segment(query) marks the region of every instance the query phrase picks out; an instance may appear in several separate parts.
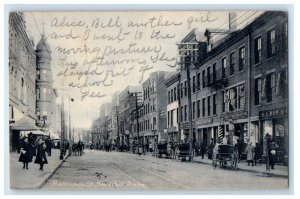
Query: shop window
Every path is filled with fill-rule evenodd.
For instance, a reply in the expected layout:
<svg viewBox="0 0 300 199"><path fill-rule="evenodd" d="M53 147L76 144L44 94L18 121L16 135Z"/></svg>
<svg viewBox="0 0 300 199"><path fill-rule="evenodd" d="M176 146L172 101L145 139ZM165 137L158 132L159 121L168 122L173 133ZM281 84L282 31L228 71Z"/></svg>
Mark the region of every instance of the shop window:
<svg viewBox="0 0 300 199"><path fill-rule="evenodd" d="M259 105L261 102L261 78L256 78L255 81L255 105Z"/></svg>
<svg viewBox="0 0 300 199"><path fill-rule="evenodd" d="M261 37L259 37L255 39L255 43L254 48L255 46L255 53L254 51L255 55L255 64L257 64L261 62L261 58L262 54L261 55L262 50L261 52L262 48L262 41Z"/></svg>
<svg viewBox="0 0 300 199"><path fill-rule="evenodd" d="M240 71L244 70L245 66L245 47L241 47L239 50L239 71Z"/></svg>
<svg viewBox="0 0 300 199"><path fill-rule="evenodd" d="M276 48L275 45L275 29L268 31L267 34L267 58L269 58L275 55Z"/></svg>
<svg viewBox="0 0 300 199"><path fill-rule="evenodd" d="M235 53L234 52L230 54L230 75L233 75L235 71Z"/></svg>

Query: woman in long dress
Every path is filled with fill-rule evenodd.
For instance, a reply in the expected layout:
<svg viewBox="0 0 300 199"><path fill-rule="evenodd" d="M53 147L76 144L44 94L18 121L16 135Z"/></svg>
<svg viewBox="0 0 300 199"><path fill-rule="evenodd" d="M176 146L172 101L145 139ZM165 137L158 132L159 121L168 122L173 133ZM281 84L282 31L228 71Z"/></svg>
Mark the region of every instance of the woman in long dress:
<svg viewBox="0 0 300 199"><path fill-rule="evenodd" d="M40 164L40 166L39 170L43 171L43 168L44 164L48 164L48 162L46 156L46 151L45 153L46 146L43 140L40 138L38 141L37 149L37 153L36 158L34 163L39 164Z"/></svg>
<svg viewBox="0 0 300 199"><path fill-rule="evenodd" d="M28 169L28 163L31 162L32 162L33 154L34 147L28 142L28 139L29 138L25 137L21 145L20 153L19 162L23 162L23 169Z"/></svg>

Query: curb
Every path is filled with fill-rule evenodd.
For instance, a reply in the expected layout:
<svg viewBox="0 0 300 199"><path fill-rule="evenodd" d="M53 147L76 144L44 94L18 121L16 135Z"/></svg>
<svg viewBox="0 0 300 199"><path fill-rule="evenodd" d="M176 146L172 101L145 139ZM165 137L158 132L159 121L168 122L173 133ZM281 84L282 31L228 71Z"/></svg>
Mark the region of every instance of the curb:
<svg viewBox="0 0 300 199"><path fill-rule="evenodd" d="M33 189L39 189L44 185L47 183L47 182L53 175L61 166L66 160L70 155L69 153L66 157L65 155L65 157L51 173L51 174L42 181L41 184L36 187L32 188Z"/></svg>
<svg viewBox="0 0 300 199"><path fill-rule="evenodd" d="M281 174L277 174L266 172L268 171L262 171L264 172L249 169L245 169L237 168L237 170L242 171L250 172L253 173L257 173L265 175L268 177L275 177L284 178L288 178L288 175ZM209 165L211 164L209 163L199 161L194 161L195 163Z"/></svg>

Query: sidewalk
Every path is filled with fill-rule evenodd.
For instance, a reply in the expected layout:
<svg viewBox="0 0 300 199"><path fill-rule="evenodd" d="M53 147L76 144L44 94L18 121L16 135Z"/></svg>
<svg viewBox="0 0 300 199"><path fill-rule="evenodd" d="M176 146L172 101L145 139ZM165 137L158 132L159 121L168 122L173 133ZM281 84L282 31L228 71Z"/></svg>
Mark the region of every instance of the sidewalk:
<svg viewBox="0 0 300 199"><path fill-rule="evenodd" d="M269 171L266 170L266 164L262 164L258 163L257 165L251 166L251 163L249 167L248 164L246 161L240 161L240 163L238 163L238 170L243 171L251 172L273 177L279 177L288 178L288 166L276 165L275 164L274 170L272 169ZM201 155L196 157L194 157L194 162L195 162L203 164L208 164L212 165L212 160L206 158L208 157L206 155L202 161ZM219 164L218 167L215 169L220 169Z"/></svg>
<svg viewBox="0 0 300 199"><path fill-rule="evenodd" d="M47 156L48 162L48 164L44 165L44 171L40 171L39 168L39 164L34 164L35 157L34 155L33 160L29 165L29 170L23 169L23 163L19 162L19 158L20 154L14 153L10 153L10 188L13 189L37 189L41 187L53 174L60 166L61 165L63 161L59 159L60 151L59 149L54 149L53 148L52 153L51 157ZM63 158L67 159L67 155Z"/></svg>

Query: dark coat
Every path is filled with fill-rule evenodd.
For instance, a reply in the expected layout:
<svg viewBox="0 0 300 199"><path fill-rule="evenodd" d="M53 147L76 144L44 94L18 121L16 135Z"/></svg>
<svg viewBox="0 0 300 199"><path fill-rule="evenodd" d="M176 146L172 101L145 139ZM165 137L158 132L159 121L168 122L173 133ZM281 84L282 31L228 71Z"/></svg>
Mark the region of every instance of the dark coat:
<svg viewBox="0 0 300 199"><path fill-rule="evenodd" d="M33 155L34 149L34 148L28 141L27 143L23 142L21 145L21 151L24 151L25 153L20 152L22 153L20 153L19 162L25 162L23 163L32 162Z"/></svg>
<svg viewBox="0 0 300 199"><path fill-rule="evenodd" d="M36 158L34 163L41 164L48 164L47 158L46 156L44 144L38 144L37 147L37 153Z"/></svg>

